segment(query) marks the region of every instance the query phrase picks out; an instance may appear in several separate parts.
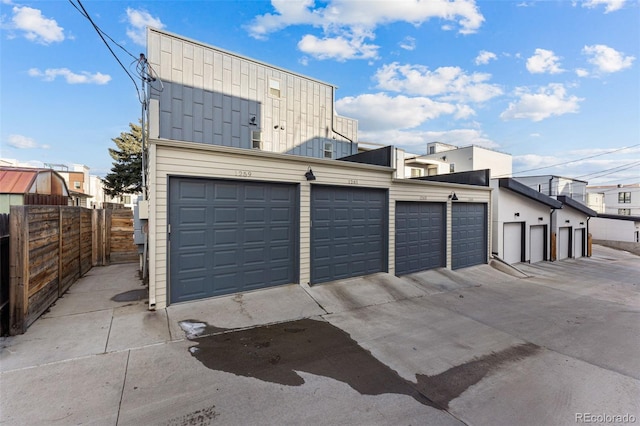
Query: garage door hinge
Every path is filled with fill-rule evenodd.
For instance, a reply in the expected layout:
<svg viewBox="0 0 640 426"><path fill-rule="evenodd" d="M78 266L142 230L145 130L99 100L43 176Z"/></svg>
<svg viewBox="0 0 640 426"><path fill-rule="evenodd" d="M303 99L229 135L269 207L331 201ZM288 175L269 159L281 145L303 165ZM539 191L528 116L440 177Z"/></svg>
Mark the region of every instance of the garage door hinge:
<svg viewBox="0 0 640 426"><path fill-rule="evenodd" d="M168 224L167 227L167 233L170 234L171 232L171 224Z"/></svg>

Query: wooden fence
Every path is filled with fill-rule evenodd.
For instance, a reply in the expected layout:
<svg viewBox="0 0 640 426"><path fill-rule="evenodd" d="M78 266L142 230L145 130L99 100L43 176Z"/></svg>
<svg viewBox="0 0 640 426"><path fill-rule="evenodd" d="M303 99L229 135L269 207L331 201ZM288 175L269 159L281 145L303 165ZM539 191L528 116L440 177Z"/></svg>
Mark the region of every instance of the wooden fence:
<svg viewBox="0 0 640 426"><path fill-rule="evenodd" d="M9 333L9 214L0 214L0 335L3 336Z"/></svg>
<svg viewBox="0 0 640 426"><path fill-rule="evenodd" d="M110 264L112 256L117 262L138 260L137 249L133 242L133 212L128 209L120 211L116 216L111 211L61 206L12 206L9 218L9 297L10 335L21 334L45 311L78 279L93 267Z"/></svg>

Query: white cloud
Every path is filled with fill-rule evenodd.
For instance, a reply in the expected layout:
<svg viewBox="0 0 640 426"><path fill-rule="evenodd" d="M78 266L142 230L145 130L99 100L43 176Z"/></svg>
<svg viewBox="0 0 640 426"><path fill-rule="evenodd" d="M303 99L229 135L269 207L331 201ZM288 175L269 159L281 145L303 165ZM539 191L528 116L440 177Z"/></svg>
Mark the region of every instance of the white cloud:
<svg viewBox="0 0 640 426"><path fill-rule="evenodd" d="M556 74L565 71L560 66L558 62L560 58L556 56L553 51L537 48L535 51L534 55L527 59L526 65L527 69L530 73L543 73Z"/></svg>
<svg viewBox="0 0 640 426"><path fill-rule="evenodd" d="M478 73L466 74L460 67L441 67L431 72L428 67L420 65L400 64L395 62L383 66L378 69L374 77L378 87L385 90L423 96L438 96L443 100L469 101L479 103L486 101L502 94L502 90L499 86L486 83L492 75L484 73Z"/></svg>
<svg viewBox="0 0 640 426"><path fill-rule="evenodd" d="M341 60L369 58L377 56L377 46L365 44L363 40L376 38L374 32L378 26L399 22L406 22L417 26L433 18L455 23L460 33L467 34L476 32L485 19L479 12L474 0L438 0L422 1L418 0L357 2L350 0L330 0L317 8L313 0L271 0L275 12L257 16L245 27L251 36L258 39L265 39L269 34L291 26L305 25L321 29L322 36L306 34L299 44L300 48L306 48L305 53L321 58L332 58ZM410 50L414 44L413 40L405 39L400 47Z"/></svg>
<svg viewBox="0 0 640 426"><path fill-rule="evenodd" d="M539 89L537 93L531 93L527 88L520 88L516 89L516 95L520 98L515 102L511 102L508 107L500 116L503 120L522 119L529 119L536 122L554 116L558 116L570 113L576 113L579 109L579 103L584 100L575 96L568 96L565 87L561 84L553 83Z"/></svg>
<svg viewBox="0 0 640 426"><path fill-rule="evenodd" d="M495 53L483 50L481 50L475 60L475 64L478 65L484 65L488 64L491 60L497 60L497 56Z"/></svg>
<svg viewBox="0 0 640 426"><path fill-rule="evenodd" d="M12 29L23 31L26 39L45 45L55 42L59 42L63 41L65 37L63 32L63 28L59 26L55 20L43 16L41 10L23 6L14 6L12 9L13 14L12 21Z"/></svg>
<svg viewBox="0 0 640 426"><path fill-rule="evenodd" d="M425 97L409 97L403 96L391 97L383 93L365 94L354 97L346 97L336 101L336 109L342 114L359 120L359 128L364 131L375 131L397 129L407 129L414 128L429 120L434 119L445 114L453 114L458 111L455 105L447 103L437 102Z"/></svg>
<svg viewBox="0 0 640 426"><path fill-rule="evenodd" d="M147 26L159 29L162 29L166 26L161 22L160 18L154 17L148 12L142 9L138 10L130 8L127 8L126 12L129 26L126 32L128 37L137 44L142 46L146 46L146 30Z"/></svg>
<svg viewBox="0 0 640 426"><path fill-rule="evenodd" d="M583 7L591 8L595 8L601 5L605 5L605 13L609 13L621 9L624 5L627 0L586 0L581 3Z"/></svg>
<svg viewBox="0 0 640 426"><path fill-rule="evenodd" d="M612 48L605 45L593 45L589 46L585 46L582 51L583 54L588 56L588 62L596 66L598 72L603 73L610 73L617 72L630 67L635 59L633 56L624 56L624 54Z"/></svg>
<svg viewBox="0 0 640 426"><path fill-rule="evenodd" d="M473 129L456 129L445 131L395 130L375 131L359 131L359 140L377 143L392 144L413 153L419 154L425 152L427 143L437 141L458 146L464 146L475 145L487 148L497 148L498 144L491 140L479 130Z"/></svg>
<svg viewBox="0 0 640 426"><path fill-rule="evenodd" d="M63 77L68 84L95 84L102 85L106 84L111 80L111 76L97 72L99 73L92 74L84 71L79 74L73 72L66 68L48 69L42 71L36 68L33 68L28 71L29 76L40 78L44 81L53 81L58 77Z"/></svg>
<svg viewBox="0 0 640 426"><path fill-rule="evenodd" d="M415 50L416 46L416 40L414 37L406 36L399 44L399 46L403 49L411 51Z"/></svg>
<svg viewBox="0 0 640 426"><path fill-rule="evenodd" d="M42 148L46 149L49 147L45 145L40 146L34 139L22 135L12 134L7 137L7 144L13 148L22 149L29 149Z"/></svg>
<svg viewBox="0 0 640 426"><path fill-rule="evenodd" d="M348 59L368 59L377 57L378 45L368 44L364 41L373 36L367 33L356 36L349 34L345 36L327 37L320 39L312 35L305 35L298 44L299 50L317 59L334 59L342 62Z"/></svg>
<svg viewBox="0 0 640 426"><path fill-rule="evenodd" d="M579 68L575 70L576 75L579 77L586 77L590 75L589 71L585 69L581 68Z"/></svg>

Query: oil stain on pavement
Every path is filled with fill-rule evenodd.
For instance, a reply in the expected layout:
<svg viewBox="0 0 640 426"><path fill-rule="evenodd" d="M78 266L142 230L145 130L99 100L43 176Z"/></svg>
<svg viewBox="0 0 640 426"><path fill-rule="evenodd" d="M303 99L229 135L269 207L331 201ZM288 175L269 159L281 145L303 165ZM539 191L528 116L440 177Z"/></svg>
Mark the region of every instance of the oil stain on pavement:
<svg viewBox="0 0 640 426"><path fill-rule="evenodd" d="M347 384L362 395L400 394L410 396L421 404L447 410L450 401L456 398L469 387L479 382L483 377L506 363L516 361L535 353L541 348L532 344L519 345L475 359L434 376L417 375L417 384L406 380L363 348L345 332L325 321L308 319L294 321L200 337L203 333L192 333L190 339L198 344L189 348L190 353L207 368L288 386L301 386L306 382L296 371L302 371L316 375L332 378ZM196 322L203 327L210 330L220 330L201 322Z"/></svg>
<svg viewBox="0 0 640 426"><path fill-rule="evenodd" d="M190 353L208 368L288 386L302 386L305 380L295 371L302 371L321 376L332 378L347 384L362 395L377 395L392 393L408 395L424 405L432 405L429 400L419 393L411 383L402 378L394 371L382 363L361 347L343 331L327 322L307 319L225 333L194 339L197 345L190 348Z"/></svg>

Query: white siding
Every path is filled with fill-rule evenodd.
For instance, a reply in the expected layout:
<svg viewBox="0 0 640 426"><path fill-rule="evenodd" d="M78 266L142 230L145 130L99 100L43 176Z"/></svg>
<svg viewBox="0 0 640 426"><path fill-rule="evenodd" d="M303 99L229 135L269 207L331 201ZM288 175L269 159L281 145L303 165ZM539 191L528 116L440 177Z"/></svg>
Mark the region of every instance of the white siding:
<svg viewBox="0 0 640 426"><path fill-rule="evenodd" d="M150 259L150 292L155 294L155 307L160 308L166 306L167 300L167 215L168 207L167 200L168 180L169 176L190 176L276 182L300 183L300 283L308 283L310 279L310 189L312 184L390 188L392 170L388 168L336 161L289 156L219 147L183 142L152 140L150 144L150 183L152 190L150 205L151 212L150 225L151 232L150 241L151 250ZM307 181L304 176L310 166L318 179L312 183Z"/></svg>
<svg viewBox="0 0 640 426"><path fill-rule="evenodd" d="M151 90L152 100L160 103L150 116L150 128L158 130L157 137L161 138L251 149L251 130L262 131L262 149L267 151L323 158L324 141L334 142L335 159L356 153L357 120L335 115L333 100L334 86L174 35L149 28L148 39L148 62L162 82L164 90ZM279 96L271 93L271 85L279 86Z"/></svg>

